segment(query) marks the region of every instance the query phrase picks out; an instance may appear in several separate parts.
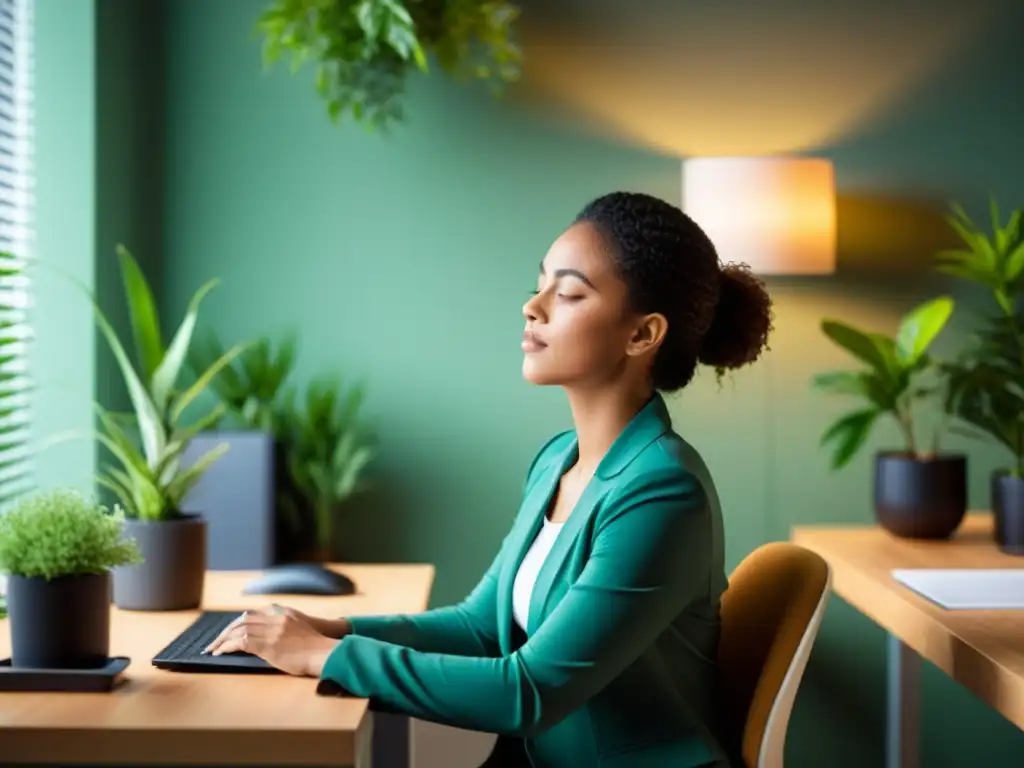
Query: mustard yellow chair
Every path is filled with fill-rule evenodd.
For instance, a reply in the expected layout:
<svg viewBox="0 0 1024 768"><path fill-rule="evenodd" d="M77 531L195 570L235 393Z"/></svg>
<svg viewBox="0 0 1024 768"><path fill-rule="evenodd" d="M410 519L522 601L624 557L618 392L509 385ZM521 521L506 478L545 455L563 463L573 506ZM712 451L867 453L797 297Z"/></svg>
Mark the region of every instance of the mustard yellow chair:
<svg viewBox="0 0 1024 768"><path fill-rule="evenodd" d="M719 648L723 725L733 742L734 759L743 759L734 768L782 768L788 724L798 689L824 614L831 589L831 570L825 560L815 553L794 544L777 542L764 545L750 554L734 571L722 599L722 628Z"/></svg>

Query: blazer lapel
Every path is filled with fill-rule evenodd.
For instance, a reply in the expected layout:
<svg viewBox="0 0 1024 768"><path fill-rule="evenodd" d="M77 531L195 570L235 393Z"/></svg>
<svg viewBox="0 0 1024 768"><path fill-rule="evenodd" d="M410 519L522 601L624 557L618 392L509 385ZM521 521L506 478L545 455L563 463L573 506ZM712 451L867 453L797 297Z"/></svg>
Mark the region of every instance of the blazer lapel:
<svg viewBox="0 0 1024 768"><path fill-rule="evenodd" d="M656 394L631 421L609 449L556 538L551 550L541 567L531 596L526 633L531 635L546 614L546 604L552 585L577 537L604 497L612 479L628 466L641 451L671 428L671 419L661 395ZM555 475L553 484L548 488L544 510L546 511L559 479L576 459L577 453L575 440L572 449ZM537 535L540 524L538 516L524 548L518 555L517 570L527 548ZM511 605L511 586L508 593Z"/></svg>
<svg viewBox="0 0 1024 768"><path fill-rule="evenodd" d="M512 632L514 620L512 606L513 584L520 566L527 552L539 533L543 518L549 509L563 474L576 460L576 439L572 443L537 469L541 474L523 500L517 523L514 527L508 553L499 576L498 591L499 599L498 603L499 643L506 654L512 652Z"/></svg>

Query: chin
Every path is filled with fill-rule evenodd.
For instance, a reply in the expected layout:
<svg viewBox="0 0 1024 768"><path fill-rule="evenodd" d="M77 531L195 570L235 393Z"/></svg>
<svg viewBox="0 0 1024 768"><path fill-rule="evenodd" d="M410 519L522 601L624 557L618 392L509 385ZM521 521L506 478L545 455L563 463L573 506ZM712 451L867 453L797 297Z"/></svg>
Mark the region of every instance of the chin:
<svg viewBox="0 0 1024 768"><path fill-rule="evenodd" d="M547 367L542 364L531 355L526 355L523 360L522 371L523 379L532 384L543 386L550 386L559 384L562 378L554 375L552 371L546 370Z"/></svg>

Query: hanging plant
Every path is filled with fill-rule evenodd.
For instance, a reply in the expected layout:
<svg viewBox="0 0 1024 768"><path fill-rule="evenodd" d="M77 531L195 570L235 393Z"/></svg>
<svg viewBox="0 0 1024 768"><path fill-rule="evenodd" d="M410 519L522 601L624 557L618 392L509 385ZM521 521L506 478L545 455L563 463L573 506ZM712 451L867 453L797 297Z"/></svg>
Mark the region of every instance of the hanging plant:
<svg viewBox="0 0 1024 768"><path fill-rule="evenodd" d="M314 64L316 89L325 102L330 119L336 123L347 115L370 130L385 129L404 118L402 103L410 71L428 72L430 57L450 76L461 82L483 81L497 93L520 76L521 53L510 34L520 9L505 0L275 0L257 23L264 40L263 59L268 67L289 56L293 74L307 64Z"/></svg>

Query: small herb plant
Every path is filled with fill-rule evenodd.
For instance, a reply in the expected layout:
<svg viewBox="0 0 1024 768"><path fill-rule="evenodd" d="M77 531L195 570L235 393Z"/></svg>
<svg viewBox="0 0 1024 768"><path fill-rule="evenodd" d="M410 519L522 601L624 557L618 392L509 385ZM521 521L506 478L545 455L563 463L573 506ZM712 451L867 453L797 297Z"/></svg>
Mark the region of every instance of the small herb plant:
<svg viewBox="0 0 1024 768"><path fill-rule="evenodd" d="M22 577L40 577L50 580L58 577L102 573L116 567L138 563L142 560L135 540L123 538L124 516L119 508L112 512L76 491L58 489L37 492L24 496L0 517L0 570L9 574Z"/></svg>
<svg viewBox="0 0 1024 768"><path fill-rule="evenodd" d="M832 466L838 468L845 466L863 445L878 418L887 414L896 420L903 435L905 453L921 460L937 452L941 429L936 430L931 450L923 451L916 435L915 405L935 394L935 387L921 384L926 374L937 372L937 365L928 354L931 344L948 322L955 306L951 298L941 297L922 304L904 316L894 337L860 330L834 319L824 319L821 327L826 336L867 366L864 370L827 372L816 376L812 384L826 393L858 397L864 402L863 407L847 413L831 425L822 436L822 445L833 445Z"/></svg>
<svg viewBox="0 0 1024 768"><path fill-rule="evenodd" d="M316 91L325 102L330 119L335 122L347 115L367 129L385 129L404 118L402 102L408 77L414 71L427 72L430 54L447 74L459 81L474 80L488 83L497 94L505 84L518 80L521 73L521 51L512 39L512 27L520 12L516 6L504 0L274 0L259 20L257 30L264 37L263 59L267 67L289 53L293 73L309 62L316 67Z"/></svg>
<svg viewBox="0 0 1024 768"><path fill-rule="evenodd" d="M963 248L938 253L939 271L981 286L991 295L994 313L981 319L972 341L957 360L944 366L949 383L949 409L967 426L969 436L988 435L1005 447L1013 458L1012 474L1024 478L1024 313L1020 308L1024 284L1024 214L1019 210L1013 210L1004 224L997 204L994 200L990 203L991 233L987 232L970 218L961 206L954 204L947 221L963 242Z"/></svg>
<svg viewBox="0 0 1024 768"><path fill-rule="evenodd" d="M278 402L282 389L294 366L297 339L290 334L276 347L267 336L256 340L228 365L224 366L213 380L211 387L237 423L243 428L276 434L279 428ZM217 335L211 331L193 345L189 356L190 364L198 376L210 368L227 353Z"/></svg>

